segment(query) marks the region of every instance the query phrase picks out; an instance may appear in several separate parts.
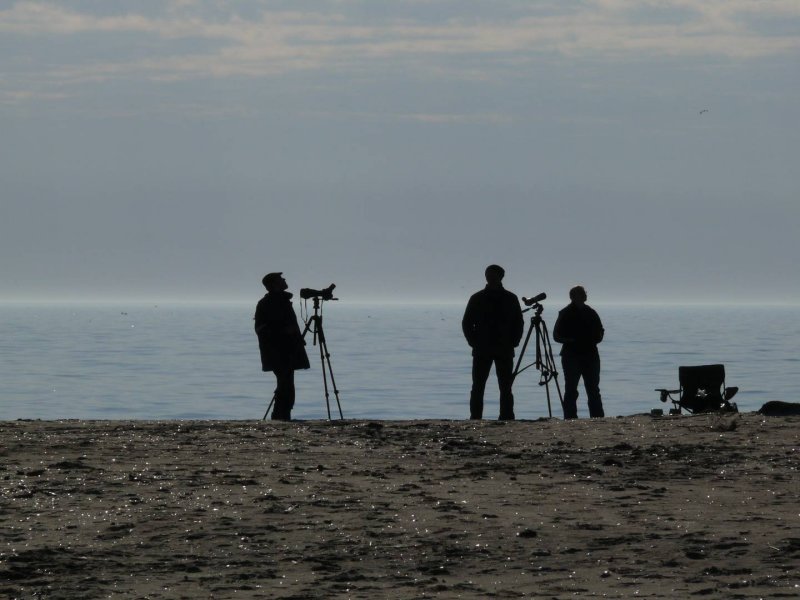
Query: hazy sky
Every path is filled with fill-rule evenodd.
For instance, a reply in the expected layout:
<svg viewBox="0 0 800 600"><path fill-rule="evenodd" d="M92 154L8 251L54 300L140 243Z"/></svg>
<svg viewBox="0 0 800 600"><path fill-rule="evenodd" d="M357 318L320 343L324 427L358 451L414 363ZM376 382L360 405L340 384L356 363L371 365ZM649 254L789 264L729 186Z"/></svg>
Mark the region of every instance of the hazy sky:
<svg viewBox="0 0 800 600"><path fill-rule="evenodd" d="M284 270L292 290L336 283L343 301L380 298L462 300L483 285L483 268L493 261L507 267L506 286L522 296L545 291L563 300L570 285L583 282L593 300L800 301L800 1L794 0L436 0L92 1L0 2L0 299L135 298L258 299L264 272Z"/></svg>

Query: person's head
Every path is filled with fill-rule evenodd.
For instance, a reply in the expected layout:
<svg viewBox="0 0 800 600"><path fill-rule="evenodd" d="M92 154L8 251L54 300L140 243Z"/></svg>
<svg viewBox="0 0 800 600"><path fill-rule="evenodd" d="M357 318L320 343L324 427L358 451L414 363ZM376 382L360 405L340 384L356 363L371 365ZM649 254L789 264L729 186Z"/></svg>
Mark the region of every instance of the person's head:
<svg viewBox="0 0 800 600"><path fill-rule="evenodd" d="M583 286L578 285L570 289L569 296L573 304L579 304L581 305L585 303L588 297L586 292Z"/></svg>
<svg viewBox="0 0 800 600"><path fill-rule="evenodd" d="M495 287L501 285L501 283L505 273L504 269L498 265L492 264L486 268L485 272L485 276L487 283L491 286Z"/></svg>
<svg viewBox="0 0 800 600"><path fill-rule="evenodd" d="M262 282L267 291L271 293L286 290L288 286L281 272L273 272L263 276Z"/></svg>

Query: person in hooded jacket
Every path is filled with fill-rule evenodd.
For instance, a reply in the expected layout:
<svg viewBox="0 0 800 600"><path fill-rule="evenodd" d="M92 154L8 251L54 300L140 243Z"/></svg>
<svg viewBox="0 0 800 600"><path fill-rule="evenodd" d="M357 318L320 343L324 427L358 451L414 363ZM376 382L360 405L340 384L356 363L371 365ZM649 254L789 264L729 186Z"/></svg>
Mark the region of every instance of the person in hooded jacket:
<svg viewBox="0 0 800 600"><path fill-rule="evenodd" d="M577 418L578 383L582 376L587 396L590 417L604 417L604 412L599 388L600 374L600 359L597 346L604 338L604 329L598 313L586 304L588 297L583 286L574 286L569 293L571 303L560 311L553 330L553 340L562 344L561 357L565 388L563 402L565 420Z"/></svg>
<svg viewBox="0 0 800 600"><path fill-rule="evenodd" d="M293 295L287 291L288 285L280 272L268 273L261 281L268 292L257 304L254 319L255 330L258 340L263 372L272 371L277 379L272 416L273 420L290 420L295 401L294 371L310 367L302 334L291 301Z"/></svg>
<svg viewBox="0 0 800 600"><path fill-rule="evenodd" d="M470 419L482 419L485 387L493 363L500 390L500 420L514 420L514 400L512 392L514 350L520 343L524 328L524 323L518 298L515 294L504 289L502 282L505 272L503 268L497 265L491 265L485 269L486 287L470 297L462 321L463 333L472 350L473 359L472 372L472 386L470 398Z"/></svg>

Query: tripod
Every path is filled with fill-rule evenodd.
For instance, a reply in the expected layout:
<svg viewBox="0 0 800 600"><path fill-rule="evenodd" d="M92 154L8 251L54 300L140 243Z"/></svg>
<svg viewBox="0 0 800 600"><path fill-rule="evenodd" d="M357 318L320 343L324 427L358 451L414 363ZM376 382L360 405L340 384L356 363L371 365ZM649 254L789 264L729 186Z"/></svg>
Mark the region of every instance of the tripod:
<svg viewBox="0 0 800 600"><path fill-rule="evenodd" d="M343 420L343 415L339 398L339 390L337 389L330 359L330 354L324 332L323 325L323 320L321 312L321 306L324 299L319 296L312 296L314 313L305 322L305 327L302 333L303 340L310 331L313 336L313 345L318 345L319 347L328 420L331 420L330 397L329 393L328 378L329 376L332 385L340 417ZM262 420L266 420L268 414L275 400L274 395Z"/></svg>
<svg viewBox="0 0 800 600"><path fill-rule="evenodd" d="M533 309L534 313L531 319L524 343L520 352L513 374L514 379L522 372L533 366L540 372L539 386L545 386L546 392L549 417L552 418L552 412L549 383L554 380L559 399L563 409L563 398L558 381L558 373L553 356L551 343L548 328L541 316L543 309L542 305L535 302L532 306L522 311L523 313ZM532 334L535 330L535 361L520 370L520 366Z"/></svg>

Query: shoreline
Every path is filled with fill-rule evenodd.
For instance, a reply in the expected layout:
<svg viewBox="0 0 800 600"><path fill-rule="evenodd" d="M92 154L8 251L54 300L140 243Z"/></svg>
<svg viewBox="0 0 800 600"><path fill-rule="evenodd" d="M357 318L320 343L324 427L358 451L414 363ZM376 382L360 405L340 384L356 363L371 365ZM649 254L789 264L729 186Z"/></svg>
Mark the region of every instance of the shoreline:
<svg viewBox="0 0 800 600"><path fill-rule="evenodd" d="M696 595L731 598L795 596L800 588L796 565L800 555L796 480L800 464L800 417L765 417L756 413L667 417L640 415L593 420L467 421L463 420L225 421L140 421L24 420L0 422L0 593L15 597L103 597L446 598L603 596L669 598Z"/></svg>

